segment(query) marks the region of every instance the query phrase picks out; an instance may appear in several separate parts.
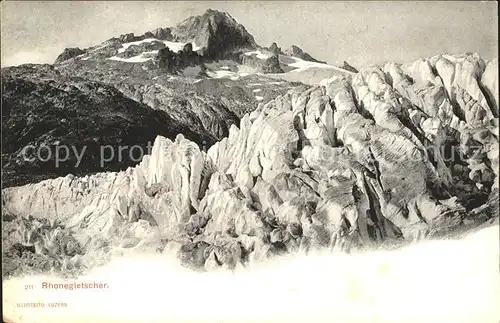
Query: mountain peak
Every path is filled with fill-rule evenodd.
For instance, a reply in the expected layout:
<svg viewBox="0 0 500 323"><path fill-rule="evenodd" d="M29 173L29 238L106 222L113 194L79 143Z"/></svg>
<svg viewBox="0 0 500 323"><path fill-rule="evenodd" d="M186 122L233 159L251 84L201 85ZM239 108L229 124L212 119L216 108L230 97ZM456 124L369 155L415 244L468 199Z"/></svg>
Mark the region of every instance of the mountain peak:
<svg viewBox="0 0 500 323"><path fill-rule="evenodd" d="M209 8L205 11L204 15L222 16L224 16L234 20L228 12L224 11L220 11L213 9Z"/></svg>
<svg viewBox="0 0 500 323"><path fill-rule="evenodd" d="M55 63L59 63L74 57L76 57L85 53L85 51L77 47L75 48L65 48L63 52L56 58Z"/></svg>
<svg viewBox="0 0 500 323"><path fill-rule="evenodd" d="M285 51L285 54L291 56L295 57L308 61L320 63L325 63L325 62L317 60L314 58L309 54L305 52L299 47L296 45L292 45L290 48Z"/></svg>

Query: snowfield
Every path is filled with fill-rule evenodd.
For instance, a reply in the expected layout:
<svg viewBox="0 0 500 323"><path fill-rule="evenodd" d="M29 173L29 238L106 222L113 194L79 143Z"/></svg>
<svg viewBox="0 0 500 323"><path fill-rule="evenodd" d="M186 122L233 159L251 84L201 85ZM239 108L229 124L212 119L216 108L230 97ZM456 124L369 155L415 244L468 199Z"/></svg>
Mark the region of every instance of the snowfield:
<svg viewBox="0 0 500 323"><path fill-rule="evenodd" d="M4 317L16 322L176 322L238 322L281 323L324 322L443 323L497 322L500 318L500 278L498 274L499 256L499 226L495 225L472 234L461 240L426 241L395 251L384 251L353 255L339 254L322 254L290 256L233 272L221 271L206 273L195 273L181 267L172 255L144 255L117 259L105 267L95 269L91 274L76 281L107 283L111 288L87 290L49 290L41 288L42 282L61 283L65 281L49 277L25 277L2 282L5 294L11 296L4 299ZM66 302L67 308L17 308L17 302ZM25 290L26 285L33 285L33 290Z"/></svg>

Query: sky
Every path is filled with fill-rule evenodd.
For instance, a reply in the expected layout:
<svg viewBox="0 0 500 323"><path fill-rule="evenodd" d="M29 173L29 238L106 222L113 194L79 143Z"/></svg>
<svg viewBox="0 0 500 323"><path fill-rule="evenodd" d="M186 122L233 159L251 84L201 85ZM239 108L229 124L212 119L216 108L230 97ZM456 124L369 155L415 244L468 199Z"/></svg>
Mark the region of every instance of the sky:
<svg viewBox="0 0 500 323"><path fill-rule="evenodd" d="M1 1L1 62L3 67L28 63L51 63L67 47L86 48L121 34L133 32L138 35L158 27L174 26L189 16L201 14L208 8L226 11L247 29L261 46L268 46L275 41L283 50L292 45L297 45L317 59L326 61L331 64L341 64L344 60L357 67L389 61L405 62L442 53L478 52L483 58L489 59L498 57L498 16L497 3L490 1L431 1L393 1L389 2L361 1L346 2L332 1L180 1L173 2L155 1L55 1L47 2L25 1Z"/></svg>

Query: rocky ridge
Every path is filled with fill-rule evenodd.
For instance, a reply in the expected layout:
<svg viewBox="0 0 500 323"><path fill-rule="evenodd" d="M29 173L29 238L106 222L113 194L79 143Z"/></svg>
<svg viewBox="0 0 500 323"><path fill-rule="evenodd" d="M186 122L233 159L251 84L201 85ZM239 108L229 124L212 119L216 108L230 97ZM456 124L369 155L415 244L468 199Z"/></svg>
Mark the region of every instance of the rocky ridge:
<svg viewBox="0 0 500 323"><path fill-rule="evenodd" d="M295 88L243 115L238 126L230 125L228 135L205 151L181 134L174 141L161 136L156 138L151 155L145 157L139 165L121 172L110 172L81 177L67 176L3 190L2 201L4 209L15 215L56 218L69 229L87 252L83 257L87 263L98 263L111 253L144 250L176 251L184 262L198 268L231 268L281 253L322 248L348 250L437 236L466 229L498 219L498 93L497 60L486 61L473 53L460 56L440 55L405 65L393 63L361 69L357 74L339 76L324 80L321 85L306 89Z"/></svg>
<svg viewBox="0 0 500 323"><path fill-rule="evenodd" d="M299 47L295 45L292 45L291 47L286 50L285 50L284 54L287 55L295 57L308 61L326 64L326 62L319 61L315 59L309 54L305 52Z"/></svg>

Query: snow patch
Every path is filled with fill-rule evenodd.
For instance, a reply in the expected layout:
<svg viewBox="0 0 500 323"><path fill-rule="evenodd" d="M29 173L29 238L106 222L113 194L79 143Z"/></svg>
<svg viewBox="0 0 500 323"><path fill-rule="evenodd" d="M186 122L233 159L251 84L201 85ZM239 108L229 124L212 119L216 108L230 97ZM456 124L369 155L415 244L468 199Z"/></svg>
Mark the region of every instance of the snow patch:
<svg viewBox="0 0 500 323"><path fill-rule="evenodd" d="M145 62L152 59L153 57L147 55L153 55L158 53L158 49L154 51L144 52L136 56L134 56L129 58L125 58L114 56L107 59L111 60L134 63L140 63Z"/></svg>
<svg viewBox="0 0 500 323"><path fill-rule="evenodd" d="M312 68L333 69L340 70L339 68L331 65L320 63L303 60L302 59L290 56L289 58L294 60L294 62L289 64L288 65L288 66L296 68L296 69L291 71L289 72L303 71Z"/></svg>
<svg viewBox="0 0 500 323"><path fill-rule="evenodd" d="M338 81L341 77L339 76L332 76L334 77L326 78L320 81L319 85L325 87L326 87L330 84Z"/></svg>

